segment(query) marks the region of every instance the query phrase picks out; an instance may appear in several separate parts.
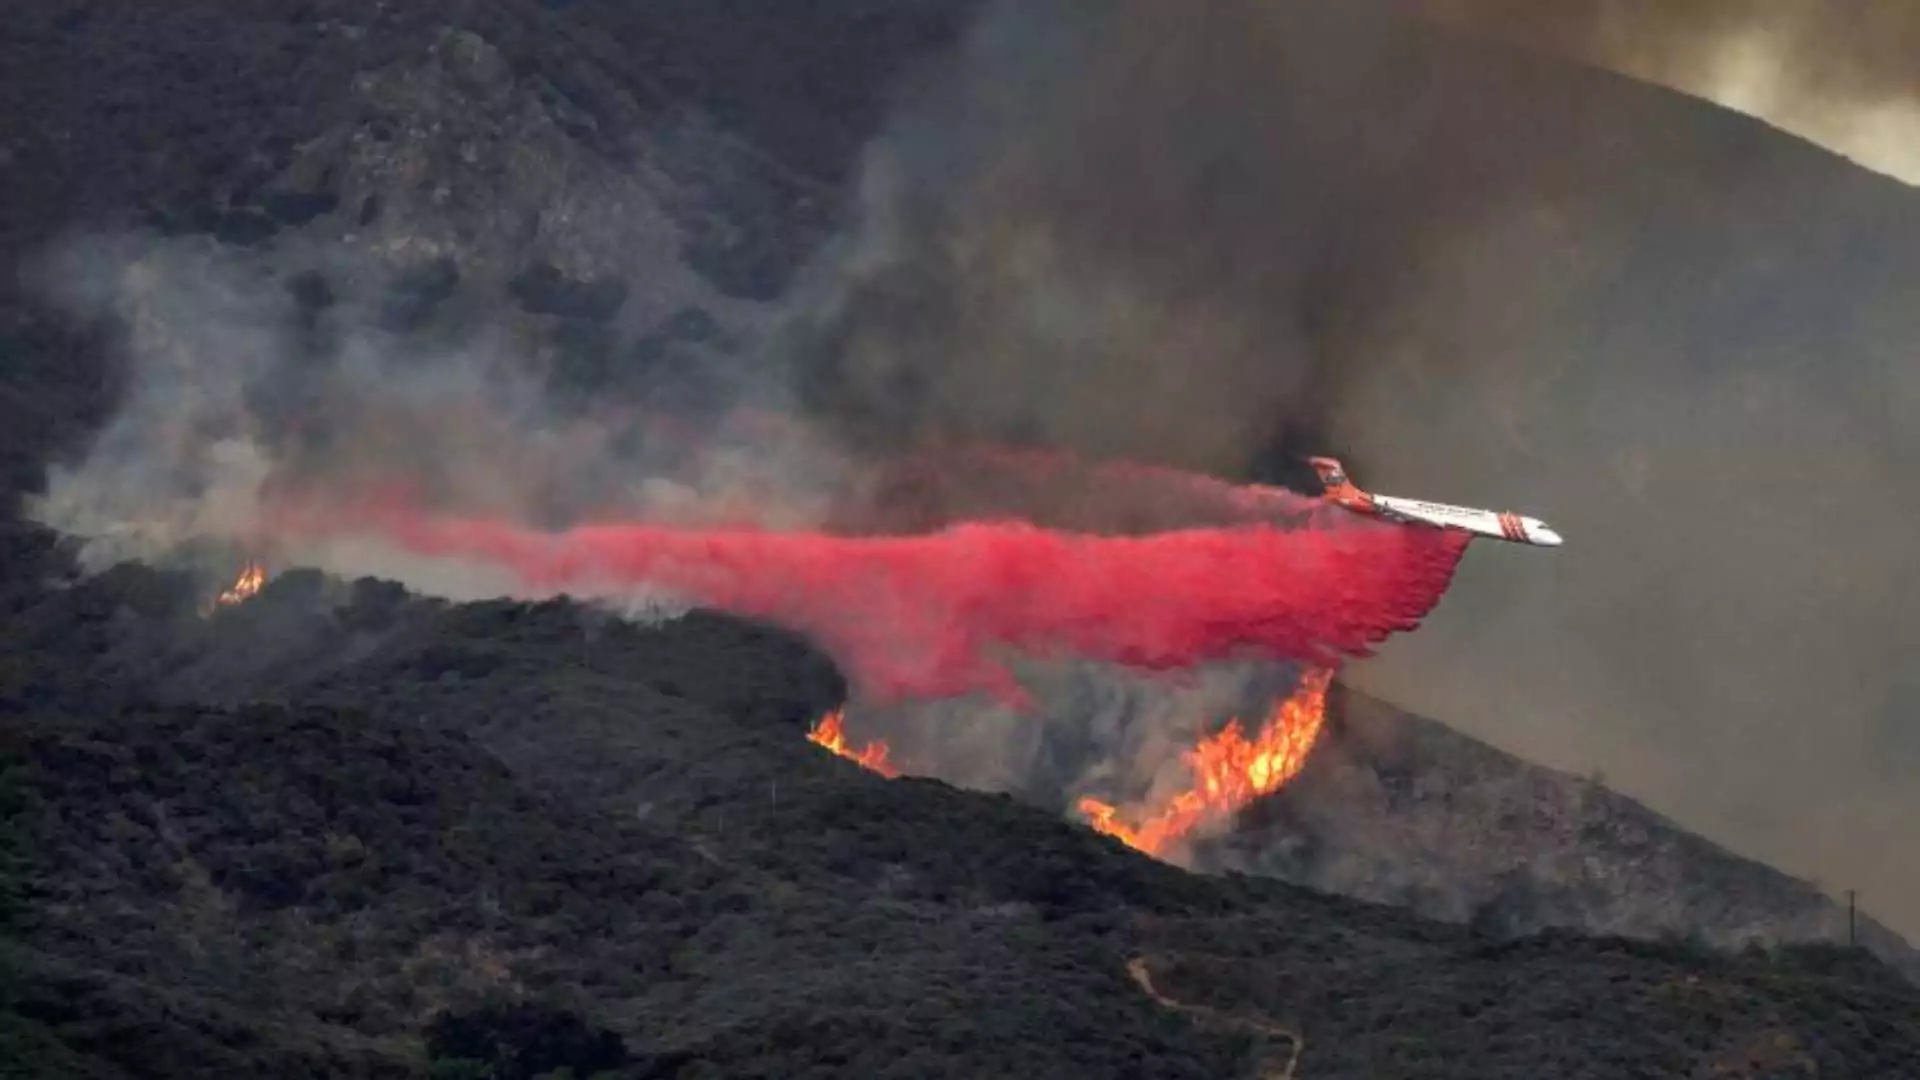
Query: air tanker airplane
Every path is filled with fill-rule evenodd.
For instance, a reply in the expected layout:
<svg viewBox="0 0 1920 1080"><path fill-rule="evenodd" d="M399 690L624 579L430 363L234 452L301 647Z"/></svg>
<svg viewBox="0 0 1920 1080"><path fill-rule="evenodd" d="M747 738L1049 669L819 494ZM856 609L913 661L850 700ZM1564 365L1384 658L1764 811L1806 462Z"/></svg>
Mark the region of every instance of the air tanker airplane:
<svg viewBox="0 0 1920 1080"><path fill-rule="evenodd" d="M1340 461L1329 457L1314 457L1308 459L1325 488L1325 497L1346 509L1392 521L1423 524L1435 527L1456 529L1501 540L1543 546L1560 546L1562 537L1542 521L1510 512L1470 508L1398 497L1373 495L1358 488L1350 481Z"/></svg>

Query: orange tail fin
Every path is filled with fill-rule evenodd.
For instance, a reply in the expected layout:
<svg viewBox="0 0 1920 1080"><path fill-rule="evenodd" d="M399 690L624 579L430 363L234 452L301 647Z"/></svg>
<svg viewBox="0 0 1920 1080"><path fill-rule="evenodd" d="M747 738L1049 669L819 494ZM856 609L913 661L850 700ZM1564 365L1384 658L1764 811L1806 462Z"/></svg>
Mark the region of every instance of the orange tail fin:
<svg viewBox="0 0 1920 1080"><path fill-rule="evenodd" d="M1374 509L1370 496L1352 483L1340 461L1330 457L1311 457L1308 461L1325 488L1325 497L1338 504L1357 511L1370 512Z"/></svg>

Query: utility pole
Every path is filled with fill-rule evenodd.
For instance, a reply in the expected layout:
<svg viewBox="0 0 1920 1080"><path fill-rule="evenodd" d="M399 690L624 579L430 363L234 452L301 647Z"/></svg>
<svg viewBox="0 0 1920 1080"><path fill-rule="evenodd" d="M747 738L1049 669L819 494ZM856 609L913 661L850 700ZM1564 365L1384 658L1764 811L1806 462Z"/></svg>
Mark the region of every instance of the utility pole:
<svg viewBox="0 0 1920 1080"><path fill-rule="evenodd" d="M1856 947L1856 891L1849 888L1847 892L1848 904L1848 944L1849 948Z"/></svg>

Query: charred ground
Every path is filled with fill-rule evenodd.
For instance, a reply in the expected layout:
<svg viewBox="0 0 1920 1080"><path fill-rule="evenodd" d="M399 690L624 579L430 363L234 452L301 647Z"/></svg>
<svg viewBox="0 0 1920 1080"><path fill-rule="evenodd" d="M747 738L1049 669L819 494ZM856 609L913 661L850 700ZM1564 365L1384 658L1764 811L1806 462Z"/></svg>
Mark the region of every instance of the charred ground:
<svg viewBox="0 0 1920 1080"><path fill-rule="evenodd" d="M436 1075L831 1076L1220 1076L1272 1053L1248 1028L1167 1011L1140 991L1126 964L1143 959L1160 993L1298 1030L1304 1076L1900 1075L1920 1054L1920 993L1862 953L1818 947L1729 954L1690 944L1467 928L1253 876L1198 877L1153 862L1038 807L919 780L885 781L808 745L805 727L845 694L833 665L789 634L709 615L643 627L563 603L442 605L380 582L283 575L251 604L201 618L202 582L131 566L83 581L50 535L9 515L0 533L0 670L7 934L0 1070L27 1076ZM892 73L951 35L967 4L843 5L830 15L754 9L751 34L728 5L474 2L402 7L367 2L144 4L20 3L0 31L7 128L0 182L0 255L20 265L69 222L132 221L246 247L285 232L377 218L382 203L346 199L294 165L328 132L447 120L468 104L459 28L500 50L518 93L538 81L582 160L628 163L649 149L621 138L630 121L698 107L720 126L655 154L682 179L685 257L724 298L771 296L820 234ZM0 285L0 442L10 494L37 486L47 454L76 444L112 403L115 373L97 332L48 314L8 275ZM495 275L528 318L590 367L616 368L699 318L608 334L612 294L528 264ZM434 89L411 117L372 113L346 90L356 75L419 62ZM399 299L427 310L487 274L415 279ZM1458 749L1398 762L1444 775ZM1362 847L1380 838L1335 832L1327 842Z"/></svg>

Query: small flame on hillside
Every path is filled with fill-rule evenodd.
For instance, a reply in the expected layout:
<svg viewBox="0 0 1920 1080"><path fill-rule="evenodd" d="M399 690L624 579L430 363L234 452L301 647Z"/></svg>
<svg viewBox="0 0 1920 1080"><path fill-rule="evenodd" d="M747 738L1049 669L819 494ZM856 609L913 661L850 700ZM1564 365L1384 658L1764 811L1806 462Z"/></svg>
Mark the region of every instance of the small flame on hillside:
<svg viewBox="0 0 1920 1080"><path fill-rule="evenodd" d="M245 566L233 584L218 595L215 600L217 606L231 606L239 604L258 593L267 581L267 575L264 565L256 561L249 561Z"/></svg>
<svg viewBox="0 0 1920 1080"><path fill-rule="evenodd" d="M899 776L899 772L888 760L890 750L886 740L874 740L858 751L848 748L844 731L844 710L835 710L818 721L808 735L809 740L876 773L890 778Z"/></svg>
<svg viewBox="0 0 1920 1080"><path fill-rule="evenodd" d="M1325 721L1325 698L1333 672L1325 669L1311 669L1291 696L1276 704L1258 734L1249 740L1237 718L1184 755L1193 771L1194 784L1131 824L1122 821L1117 807L1093 798L1082 798L1078 807L1092 827L1150 855L1161 855L1200 825L1227 818L1257 798L1279 789L1301 771Z"/></svg>

